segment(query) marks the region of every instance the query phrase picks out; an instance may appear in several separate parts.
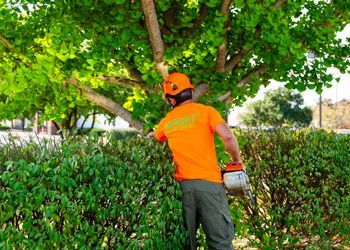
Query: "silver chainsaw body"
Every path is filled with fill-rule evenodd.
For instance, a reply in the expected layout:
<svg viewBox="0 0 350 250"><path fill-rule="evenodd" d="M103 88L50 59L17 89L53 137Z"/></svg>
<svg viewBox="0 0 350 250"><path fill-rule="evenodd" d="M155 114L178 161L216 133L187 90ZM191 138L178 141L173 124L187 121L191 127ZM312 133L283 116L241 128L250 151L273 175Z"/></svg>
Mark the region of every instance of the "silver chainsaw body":
<svg viewBox="0 0 350 250"><path fill-rule="evenodd" d="M229 195L248 195L251 201L255 203L255 199L252 194L248 175L242 170L237 171L225 172L223 176L223 181L225 185Z"/></svg>

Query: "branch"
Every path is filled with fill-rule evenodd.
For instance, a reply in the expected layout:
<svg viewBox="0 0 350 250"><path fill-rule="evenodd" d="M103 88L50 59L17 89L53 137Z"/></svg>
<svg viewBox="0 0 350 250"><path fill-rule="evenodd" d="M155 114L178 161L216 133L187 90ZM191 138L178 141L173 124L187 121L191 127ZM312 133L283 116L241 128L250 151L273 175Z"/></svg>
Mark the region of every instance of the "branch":
<svg viewBox="0 0 350 250"><path fill-rule="evenodd" d="M172 7L163 13L163 16L164 24L161 29L161 33L163 34L170 35L175 33L170 29L175 26L176 20L178 16L178 11L177 7ZM184 28L181 32L182 34L182 31L188 33L182 37L187 38L188 38L192 36L193 32L194 32L198 29L205 18L209 12L209 9L207 5L203 4L202 4L200 9L199 11L199 15L195 22L193 23L192 27Z"/></svg>
<svg viewBox="0 0 350 250"><path fill-rule="evenodd" d="M140 82L144 81L142 78L142 74L135 66L134 60L132 56L131 58L131 62L129 59L129 61L115 60L119 63L123 66L124 66L128 73L130 78ZM118 50L115 49L114 52L116 55L118 52Z"/></svg>
<svg viewBox="0 0 350 250"><path fill-rule="evenodd" d="M15 52L10 42L4 37L0 34L0 41L3 46L8 49L12 52Z"/></svg>
<svg viewBox="0 0 350 250"><path fill-rule="evenodd" d="M287 0L280 0L276 2L274 6L274 7L276 10L280 8L285 2Z"/></svg>
<svg viewBox="0 0 350 250"><path fill-rule="evenodd" d="M228 92L218 97L219 100L222 101L226 101L228 98L229 100L229 98L231 95L231 91L228 91Z"/></svg>
<svg viewBox="0 0 350 250"><path fill-rule="evenodd" d="M146 84L144 81L138 81L130 79L117 77L113 76L98 76L97 79L111 83L119 84L125 86L132 87L130 88L137 87L142 87L143 90L147 93L157 93L157 91L153 89L149 88L145 88Z"/></svg>
<svg viewBox="0 0 350 250"><path fill-rule="evenodd" d="M224 67L224 72L227 72L232 70L242 61L246 54L248 54L251 50L252 49L247 50L241 49L238 53L231 57L229 61L226 64L225 69ZM284 4L286 0L280 0L276 2L274 6L274 9L277 10ZM260 37L261 35L261 30L262 29L258 28L255 33L254 38L255 36L255 39ZM242 49L244 46L243 44L243 46Z"/></svg>
<svg viewBox="0 0 350 250"><path fill-rule="evenodd" d="M226 32L223 37L224 38L224 42L218 47L218 52L215 69L217 73L218 72L225 72L225 68L227 53L227 31ZM229 14L229 9L231 0L222 0L221 11L221 12L226 18L226 20L224 26L226 29L227 30L228 20Z"/></svg>
<svg viewBox="0 0 350 250"><path fill-rule="evenodd" d="M231 71L241 62L244 57L250 50L245 50L243 49L240 51L232 57L230 58L225 67L225 72Z"/></svg>
<svg viewBox="0 0 350 250"><path fill-rule="evenodd" d="M207 15L209 11L208 7L206 6L208 5L203 4L201 7L199 14L199 16L198 18L194 23L192 27L185 29L185 31L189 33L193 33L201 24Z"/></svg>
<svg viewBox="0 0 350 250"><path fill-rule="evenodd" d="M156 63L157 70L161 73L161 74L165 79L168 75L168 66L163 62L164 44L161 35L159 24L157 18L157 16L155 6L153 0L141 0L142 8L143 11L146 24L149 34L149 38L153 52L153 56Z"/></svg>
<svg viewBox="0 0 350 250"><path fill-rule="evenodd" d="M64 82L69 83L70 83L79 89L84 90L84 93L88 100L116 115L122 118L126 121L132 126L141 131L143 130L143 124L142 122L137 120L133 120L132 117L131 112L130 112L122 107L122 106L115 102L111 99L104 96L96 92L87 86L85 85L78 85L78 81L75 77L71 77L71 78Z"/></svg>
<svg viewBox="0 0 350 250"><path fill-rule="evenodd" d="M101 76L97 77L99 80L106 81L112 83L120 84L125 85L131 87L138 87L142 85L142 83L131 79L127 79L113 76Z"/></svg>
<svg viewBox="0 0 350 250"><path fill-rule="evenodd" d="M255 71L251 73L250 73L239 82L237 86L240 87L242 87L246 85L251 82L251 77L255 75L255 76L259 77L260 76L264 73L265 73L266 69L266 65L264 64L262 65Z"/></svg>
<svg viewBox="0 0 350 250"><path fill-rule="evenodd" d="M197 101L200 98L207 92L208 92L209 88L209 85L205 83L201 83L203 84L199 84L195 89L193 95L193 101Z"/></svg>
<svg viewBox="0 0 350 250"><path fill-rule="evenodd" d="M129 76L136 81L141 82L145 81L144 80L143 81L141 72L136 69L127 69Z"/></svg>
<svg viewBox="0 0 350 250"><path fill-rule="evenodd" d="M258 77L263 75L265 73L266 69L266 65L262 65L259 69L249 74L240 81L237 85L238 87L242 87L250 83L251 79L252 76L254 75ZM217 98L221 101L225 101L233 94L231 93L233 92L229 91L224 94L218 97L220 98Z"/></svg>
<svg viewBox="0 0 350 250"><path fill-rule="evenodd" d="M150 40L153 51L153 53L154 59L156 63L160 63L162 62L162 58L164 51L164 44L162 39L161 36L159 25L157 18L155 7L153 0L141 0L144 16L149 34L149 40Z"/></svg>
<svg viewBox="0 0 350 250"><path fill-rule="evenodd" d="M21 62L30 67L31 67L31 63L27 61L24 55L20 53L17 53L10 42L3 36L0 33L0 43L6 48L13 53L16 54L17 59L21 61Z"/></svg>

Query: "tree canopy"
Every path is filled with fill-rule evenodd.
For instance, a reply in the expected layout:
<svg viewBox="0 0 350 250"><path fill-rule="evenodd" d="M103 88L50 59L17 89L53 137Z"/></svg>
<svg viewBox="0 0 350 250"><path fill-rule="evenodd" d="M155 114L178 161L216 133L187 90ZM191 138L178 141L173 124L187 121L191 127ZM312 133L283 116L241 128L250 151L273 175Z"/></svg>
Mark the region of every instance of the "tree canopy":
<svg viewBox="0 0 350 250"><path fill-rule="evenodd" d="M313 117L312 114L312 110L308 107L303 107L304 100L300 93L295 93L290 90L279 88L279 89L268 91L263 99L249 104L247 108L247 112L243 114L241 118L245 124L249 126L260 127L264 126L269 127L281 127L285 126L304 127L310 125Z"/></svg>
<svg viewBox="0 0 350 250"><path fill-rule="evenodd" d="M0 2L0 114L0 118L12 118L18 116L31 116L37 112L44 118L61 122L70 117L72 113L86 114L94 109L121 117L138 129L148 129L158 122L168 108L161 96L161 81L169 72L178 71L188 74L195 86L195 98L224 110L232 104L239 105L248 97L255 95L261 85L268 85L271 79L284 82L288 88L301 90L311 88L319 91L333 79L326 71L328 67L334 67L345 73L349 67L349 46L342 43L336 36L350 21L350 1L278 0L220 0L166 0L162 1L144 0L94 0L16 1L8 0ZM316 57L310 64L306 55L309 51L315 53Z"/></svg>

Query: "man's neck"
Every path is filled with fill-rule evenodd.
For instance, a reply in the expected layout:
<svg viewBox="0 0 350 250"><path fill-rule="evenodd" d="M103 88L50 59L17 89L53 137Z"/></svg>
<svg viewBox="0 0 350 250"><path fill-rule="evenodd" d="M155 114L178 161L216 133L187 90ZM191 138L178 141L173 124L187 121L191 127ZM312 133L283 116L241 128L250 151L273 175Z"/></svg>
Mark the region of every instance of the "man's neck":
<svg viewBox="0 0 350 250"><path fill-rule="evenodd" d="M193 102L192 98L191 100L187 100L187 101L180 103L182 104L177 105L177 107L179 107L189 103L193 103Z"/></svg>

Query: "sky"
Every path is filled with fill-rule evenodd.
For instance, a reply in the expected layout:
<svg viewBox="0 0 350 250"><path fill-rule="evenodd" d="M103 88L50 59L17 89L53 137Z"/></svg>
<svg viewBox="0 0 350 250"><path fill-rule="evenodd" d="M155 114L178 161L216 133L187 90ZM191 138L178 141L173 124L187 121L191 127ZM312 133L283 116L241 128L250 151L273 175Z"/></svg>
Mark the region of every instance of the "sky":
<svg viewBox="0 0 350 250"><path fill-rule="evenodd" d="M350 99L350 73L340 74L340 72L334 68L330 68L327 72L332 74L335 78L339 77L340 79L338 83L335 81L332 82L332 87L328 88L324 88L322 94L322 98L330 99L334 102L340 101L344 99ZM229 125L234 126L238 124L238 118L239 114L245 112L245 108L248 103L253 102L257 100L263 99L265 93L269 90L275 89L280 87L284 87L283 83L275 81L271 81L271 83L266 87L262 86L259 90L258 94L253 98L249 98L242 107L237 107L229 114L228 121ZM316 92L315 90L307 90L301 93L304 99L304 104L307 106L312 106L316 105L319 101L320 96ZM341 38L344 44L349 44L346 40L347 37L350 37L350 24L348 24L342 32L338 34L338 37Z"/></svg>

